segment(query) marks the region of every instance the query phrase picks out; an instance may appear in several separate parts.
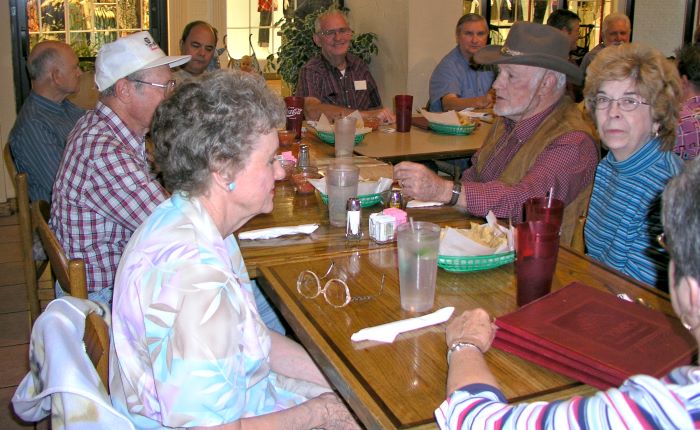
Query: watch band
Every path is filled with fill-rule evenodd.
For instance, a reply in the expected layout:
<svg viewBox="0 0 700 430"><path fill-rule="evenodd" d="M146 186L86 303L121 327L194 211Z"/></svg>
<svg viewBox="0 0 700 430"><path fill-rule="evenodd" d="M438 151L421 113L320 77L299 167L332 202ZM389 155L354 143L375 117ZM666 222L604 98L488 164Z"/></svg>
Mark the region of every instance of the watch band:
<svg viewBox="0 0 700 430"><path fill-rule="evenodd" d="M465 341L459 341L455 342L448 348L447 357L448 365L450 361L452 353L468 347L468 348L472 348L478 351L483 354L483 352L480 347L475 344L471 342Z"/></svg>
<svg viewBox="0 0 700 430"><path fill-rule="evenodd" d="M451 198L448 204L449 206L453 206L457 203L462 190L462 183L459 181L455 181L453 185Z"/></svg>

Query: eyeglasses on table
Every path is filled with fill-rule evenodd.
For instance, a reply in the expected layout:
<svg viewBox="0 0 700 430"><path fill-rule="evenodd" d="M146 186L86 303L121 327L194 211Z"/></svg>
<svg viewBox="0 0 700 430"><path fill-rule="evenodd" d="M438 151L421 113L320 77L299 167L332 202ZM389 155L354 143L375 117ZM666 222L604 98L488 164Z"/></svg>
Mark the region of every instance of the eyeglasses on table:
<svg viewBox="0 0 700 430"><path fill-rule="evenodd" d="M321 281L329 277L335 266L335 262L332 262L325 274L320 277L314 272L310 270L305 270L300 273L297 279L297 290L299 294L308 299L314 299L322 294L327 303L336 308L341 308L346 306L352 302L366 301L379 296L383 293L385 275L382 275L381 283L377 294L369 295L352 296L348 285L344 280L336 277L327 280L322 289Z"/></svg>

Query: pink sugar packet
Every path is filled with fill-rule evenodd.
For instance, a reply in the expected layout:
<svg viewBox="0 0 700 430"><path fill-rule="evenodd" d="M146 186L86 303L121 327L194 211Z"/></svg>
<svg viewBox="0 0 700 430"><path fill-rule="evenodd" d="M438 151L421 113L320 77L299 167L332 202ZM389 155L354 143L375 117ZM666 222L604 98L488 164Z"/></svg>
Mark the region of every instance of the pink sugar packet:
<svg viewBox="0 0 700 430"><path fill-rule="evenodd" d="M395 208L387 208L382 211L383 214L391 216L394 218L396 227L397 227L407 222L407 213L401 209Z"/></svg>
<svg viewBox="0 0 700 430"><path fill-rule="evenodd" d="M291 151L285 151L280 154L282 158L282 159L296 162L297 161L296 157L294 157Z"/></svg>

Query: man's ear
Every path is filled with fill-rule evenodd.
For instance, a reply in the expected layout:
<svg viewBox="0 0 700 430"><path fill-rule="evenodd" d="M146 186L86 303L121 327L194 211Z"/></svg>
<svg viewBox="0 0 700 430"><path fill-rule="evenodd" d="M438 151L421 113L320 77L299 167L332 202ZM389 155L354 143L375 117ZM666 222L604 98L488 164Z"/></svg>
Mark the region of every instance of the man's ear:
<svg viewBox="0 0 700 430"><path fill-rule="evenodd" d="M675 288L675 293L681 306L685 309L692 315L700 316L700 285L696 279L690 276L685 276L679 280L679 282L671 288Z"/></svg>
<svg viewBox="0 0 700 430"><path fill-rule="evenodd" d="M315 45L319 47L321 46L320 44L320 40L318 34L314 33L312 37Z"/></svg>
<svg viewBox="0 0 700 430"><path fill-rule="evenodd" d="M184 41L182 40L180 40L179 45L180 52L182 55L184 46Z"/></svg>
<svg viewBox="0 0 700 430"><path fill-rule="evenodd" d="M134 87L130 84L128 80L124 78L118 80L115 84L115 96L123 102L127 100L132 96L134 91L135 91Z"/></svg>

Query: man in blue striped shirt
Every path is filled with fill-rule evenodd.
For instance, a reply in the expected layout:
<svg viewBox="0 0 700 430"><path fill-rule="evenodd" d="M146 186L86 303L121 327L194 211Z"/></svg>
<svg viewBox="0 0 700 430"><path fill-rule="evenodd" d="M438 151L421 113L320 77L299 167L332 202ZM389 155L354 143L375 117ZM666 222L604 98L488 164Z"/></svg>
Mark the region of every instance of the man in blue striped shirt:
<svg viewBox="0 0 700 430"><path fill-rule="evenodd" d="M28 173L30 199L51 201L51 191L68 135L84 111L66 99L70 95L78 92L81 71L78 65L78 58L68 44L54 41L46 41L38 43L29 55L27 67L32 84L32 91L22 107L9 136L9 142L17 170Z"/></svg>

